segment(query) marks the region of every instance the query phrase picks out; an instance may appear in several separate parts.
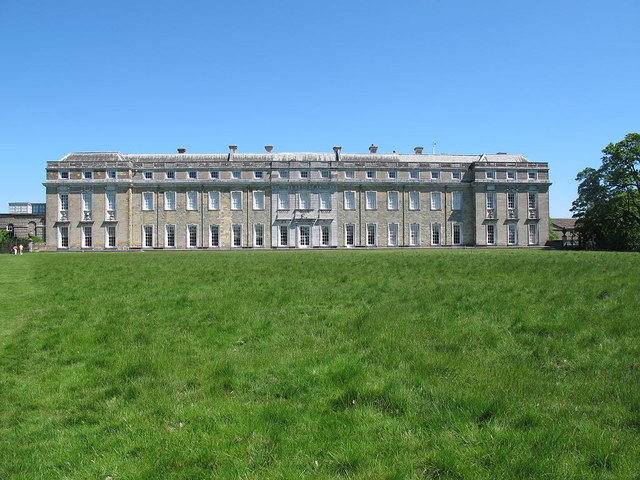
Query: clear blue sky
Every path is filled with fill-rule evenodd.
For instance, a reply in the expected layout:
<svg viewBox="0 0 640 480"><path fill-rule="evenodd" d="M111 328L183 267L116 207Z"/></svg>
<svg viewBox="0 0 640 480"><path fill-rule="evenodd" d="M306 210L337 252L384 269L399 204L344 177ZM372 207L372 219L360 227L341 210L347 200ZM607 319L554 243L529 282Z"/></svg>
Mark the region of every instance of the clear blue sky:
<svg viewBox="0 0 640 480"><path fill-rule="evenodd" d="M117 150L126 153L168 153L183 145L190 152L226 152L229 144L238 144L240 152L260 152L265 144L275 144L275 151L330 151L334 145L343 145L343 152L365 152L372 142L383 152L409 153L419 144L428 152L435 140L438 153L473 154L503 152L523 154L532 160L550 163L552 216L567 216L576 192L575 175L586 166L599 166L602 147L640 129L640 3L636 1L376 1L147 1L75 1L37 2L0 0L0 211L8 211L8 201L44 201L45 161L58 159L69 152Z"/></svg>

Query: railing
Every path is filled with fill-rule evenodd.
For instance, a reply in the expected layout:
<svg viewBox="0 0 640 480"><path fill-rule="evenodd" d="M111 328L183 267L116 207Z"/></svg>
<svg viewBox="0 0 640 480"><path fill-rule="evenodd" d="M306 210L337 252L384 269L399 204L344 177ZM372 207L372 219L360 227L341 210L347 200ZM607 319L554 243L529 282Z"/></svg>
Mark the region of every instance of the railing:
<svg viewBox="0 0 640 480"><path fill-rule="evenodd" d="M516 219L517 217L517 213L515 209L513 208L508 208L507 211L507 218L512 219Z"/></svg>
<svg viewBox="0 0 640 480"><path fill-rule="evenodd" d="M92 219L92 211L88 210L84 210L83 213L83 221L91 221Z"/></svg>
<svg viewBox="0 0 640 480"><path fill-rule="evenodd" d="M59 213L59 220L62 221L69 221L68 211L66 210L61 210Z"/></svg>
<svg viewBox="0 0 640 480"><path fill-rule="evenodd" d="M491 208L487 208L486 213L486 218L489 219L495 219L495 209Z"/></svg>
<svg viewBox="0 0 640 480"><path fill-rule="evenodd" d="M107 210L106 215L106 221L116 221L116 211L114 210Z"/></svg>
<svg viewBox="0 0 640 480"><path fill-rule="evenodd" d="M529 208L528 213L528 218L531 219L537 219L538 217L537 209L533 208Z"/></svg>

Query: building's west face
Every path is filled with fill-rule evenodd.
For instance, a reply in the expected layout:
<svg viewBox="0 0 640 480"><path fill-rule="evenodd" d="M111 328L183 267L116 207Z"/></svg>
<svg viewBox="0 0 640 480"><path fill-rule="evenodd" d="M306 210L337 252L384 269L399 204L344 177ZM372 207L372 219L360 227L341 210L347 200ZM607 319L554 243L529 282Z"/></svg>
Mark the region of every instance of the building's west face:
<svg viewBox="0 0 640 480"><path fill-rule="evenodd" d="M343 154L337 146L332 153L280 153L240 154L232 146L229 154L169 154L73 153L47 166L46 234L48 249L78 250L279 248L485 246L542 246L548 239L549 218L548 199L549 178L547 163L534 163L519 155L441 155L403 154L378 154L372 145L369 154Z"/></svg>

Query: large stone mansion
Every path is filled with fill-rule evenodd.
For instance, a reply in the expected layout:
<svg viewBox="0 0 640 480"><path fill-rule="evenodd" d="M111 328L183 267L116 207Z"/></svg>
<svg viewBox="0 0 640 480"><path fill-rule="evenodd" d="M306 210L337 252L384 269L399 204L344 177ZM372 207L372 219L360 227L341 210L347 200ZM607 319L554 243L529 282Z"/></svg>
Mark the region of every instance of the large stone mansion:
<svg viewBox="0 0 640 480"><path fill-rule="evenodd" d="M46 237L49 250L83 250L283 248L304 248L484 246L544 246L549 233L548 164L532 162L520 155L498 154L470 155L424 154L419 146L413 154L379 154L373 144L365 154L349 154L334 146L333 153L275 153L269 145L264 153L238 153L235 145L225 154L191 154L180 148L177 154L123 154L119 152L70 153L60 160L47 162L46 193Z"/></svg>

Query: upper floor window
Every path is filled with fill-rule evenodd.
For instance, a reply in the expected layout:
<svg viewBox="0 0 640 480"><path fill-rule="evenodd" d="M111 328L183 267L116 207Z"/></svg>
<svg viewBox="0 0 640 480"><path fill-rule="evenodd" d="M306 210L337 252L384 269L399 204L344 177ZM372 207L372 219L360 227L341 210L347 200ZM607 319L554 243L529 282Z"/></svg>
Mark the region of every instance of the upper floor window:
<svg viewBox="0 0 640 480"><path fill-rule="evenodd" d="M299 209L309 209L310 207L310 197L309 193L300 193L299 196Z"/></svg>
<svg viewBox="0 0 640 480"><path fill-rule="evenodd" d="M399 194L395 191L392 191L387 193L388 201L388 210L398 210L398 198Z"/></svg>
<svg viewBox="0 0 640 480"><path fill-rule="evenodd" d="M410 173L410 179L419 179L419 171L415 170L411 170Z"/></svg>
<svg viewBox="0 0 640 480"><path fill-rule="evenodd" d="M219 172L217 171L210 171L210 178L213 179L219 179Z"/></svg>
<svg viewBox="0 0 640 480"><path fill-rule="evenodd" d="M107 171L106 174L108 179L116 179L116 171Z"/></svg>
<svg viewBox="0 0 640 480"><path fill-rule="evenodd" d="M219 210L220 208L220 196L219 192L209 192L209 209L212 210Z"/></svg>
<svg viewBox="0 0 640 480"><path fill-rule="evenodd" d="M528 174L528 179L531 180L536 180L537 178L537 172L533 171L529 171Z"/></svg>
<svg viewBox="0 0 640 480"><path fill-rule="evenodd" d="M110 212L115 212L116 208L116 194L114 193L106 193L106 197L107 211Z"/></svg>
<svg viewBox="0 0 640 480"><path fill-rule="evenodd" d="M345 178L351 179L355 178L355 171L353 170L345 170L344 172Z"/></svg>
<svg viewBox="0 0 640 480"><path fill-rule="evenodd" d="M397 171L393 170L395 171L389 171L388 174L388 178L391 179L397 179Z"/></svg>
<svg viewBox="0 0 640 480"><path fill-rule="evenodd" d="M330 193L320 193L320 209L327 210L331 209L331 197Z"/></svg>
<svg viewBox="0 0 640 480"><path fill-rule="evenodd" d="M60 211L64 211L62 212L68 211L69 205L69 195L67 194L60 194L59 197L59 201Z"/></svg>
<svg viewBox="0 0 640 480"><path fill-rule="evenodd" d="M376 177L376 172L374 171L367 171L366 174L367 179L375 179Z"/></svg>
<svg viewBox="0 0 640 480"><path fill-rule="evenodd" d="M258 179L262 179L263 177L263 171L254 171L254 178Z"/></svg>
<svg viewBox="0 0 640 480"><path fill-rule="evenodd" d="M188 178L191 179L197 179L197 172L195 171L189 171L188 174Z"/></svg>
<svg viewBox="0 0 640 480"><path fill-rule="evenodd" d="M69 172L67 171L60 171L59 174L59 178L62 179L69 179Z"/></svg>
<svg viewBox="0 0 640 480"><path fill-rule="evenodd" d="M510 171L507 171L507 179L512 180L516 178L516 172L512 170L508 170Z"/></svg>
<svg viewBox="0 0 640 480"><path fill-rule="evenodd" d="M167 171L166 174L166 179L175 179L175 171Z"/></svg>
<svg viewBox="0 0 640 480"><path fill-rule="evenodd" d="M462 192L452 192L452 209L455 210L461 210L462 208Z"/></svg>
<svg viewBox="0 0 640 480"><path fill-rule="evenodd" d="M142 210L153 210L153 193L151 192L144 192L143 195L143 203Z"/></svg>
<svg viewBox="0 0 640 480"><path fill-rule="evenodd" d="M330 171L328 170L322 170L321 173L321 178L327 179L330 178Z"/></svg>
<svg viewBox="0 0 640 480"><path fill-rule="evenodd" d="M355 210L355 192L353 191L345 191L344 194L344 209L347 210Z"/></svg>
<svg viewBox="0 0 640 480"><path fill-rule="evenodd" d="M441 210L441 193L439 192L431 192L431 210Z"/></svg>
<svg viewBox="0 0 640 480"><path fill-rule="evenodd" d="M289 178L289 172L286 170L281 170L279 173L280 178Z"/></svg>
<svg viewBox="0 0 640 480"><path fill-rule="evenodd" d="M452 172L452 178L455 180L460 180L461 178L461 172L459 171L456 171Z"/></svg>
<svg viewBox="0 0 640 480"><path fill-rule="evenodd" d="M495 171L486 171L486 178L489 179L495 179Z"/></svg>
<svg viewBox="0 0 640 480"><path fill-rule="evenodd" d="M187 192L186 195L187 205L186 209L189 210L197 210L197 192Z"/></svg>
<svg viewBox="0 0 640 480"><path fill-rule="evenodd" d="M236 191L232 192L231 193L231 210L242 210L242 192Z"/></svg>
<svg viewBox="0 0 640 480"><path fill-rule="evenodd" d="M175 210L176 208L175 196L175 192L165 192L165 198L164 209L167 210Z"/></svg>
<svg viewBox="0 0 640 480"><path fill-rule="evenodd" d="M300 178L304 178L303 179L309 178L309 171L305 170L301 170L300 173Z"/></svg>
<svg viewBox="0 0 640 480"><path fill-rule="evenodd" d="M370 192L366 192L366 209L369 210L376 210L377 206L377 193L374 191L368 191Z"/></svg>
<svg viewBox="0 0 640 480"><path fill-rule="evenodd" d="M90 211L88 212L92 211L92 194L90 193L83 193L82 195L83 209L85 212Z"/></svg>
<svg viewBox="0 0 640 480"><path fill-rule="evenodd" d="M83 171L83 178L86 179L92 179L93 177L93 172L91 171Z"/></svg>
<svg viewBox="0 0 640 480"><path fill-rule="evenodd" d="M440 179L440 171L431 171L431 179L438 180L436 179Z"/></svg>
<svg viewBox="0 0 640 480"><path fill-rule="evenodd" d="M415 191L413 191L409 193L409 210L419 210L420 208L420 201L419 192Z"/></svg>
<svg viewBox="0 0 640 480"><path fill-rule="evenodd" d="M241 171L235 170L233 171L232 172L232 178L235 179L241 179Z"/></svg>
<svg viewBox="0 0 640 480"><path fill-rule="evenodd" d="M144 179L153 179L153 172L149 171L146 171L143 173Z"/></svg>
<svg viewBox="0 0 640 480"><path fill-rule="evenodd" d="M264 191L254 191L253 194L253 209L256 210L264 210L265 206L265 195Z"/></svg>
<svg viewBox="0 0 640 480"><path fill-rule="evenodd" d="M281 210L289 210L289 194L287 193L279 193L278 196L278 209Z"/></svg>

